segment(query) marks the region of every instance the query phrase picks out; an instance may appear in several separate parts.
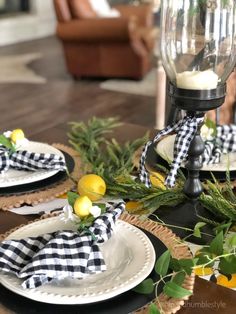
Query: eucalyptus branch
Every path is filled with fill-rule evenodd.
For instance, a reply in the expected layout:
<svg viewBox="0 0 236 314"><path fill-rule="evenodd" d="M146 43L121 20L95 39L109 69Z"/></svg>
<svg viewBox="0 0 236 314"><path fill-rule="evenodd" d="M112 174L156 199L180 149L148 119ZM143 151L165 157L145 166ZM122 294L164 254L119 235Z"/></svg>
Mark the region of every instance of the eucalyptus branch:
<svg viewBox="0 0 236 314"><path fill-rule="evenodd" d="M193 267L193 270L197 268L204 268L210 264L214 263L215 262L221 258L223 258L231 256L235 256L235 252L231 253L229 253L220 255L213 258L211 258L207 255L203 255L208 259L209 259L209 262L206 263L201 265L197 265Z"/></svg>
<svg viewBox="0 0 236 314"><path fill-rule="evenodd" d="M155 289L155 298L157 299L155 299L157 302L159 306L159 309L161 313L164 313L163 309L161 304L157 293L159 285L162 281L165 283L164 279L162 277L161 279L154 283ZM171 276L168 275L165 276L166 278ZM173 276L173 272L172 274L169 275Z"/></svg>
<svg viewBox="0 0 236 314"><path fill-rule="evenodd" d="M184 230L185 231L193 231L193 229L185 227L178 226L170 224L168 224L163 221L156 215L152 213L152 214L149 215L152 216L156 218L161 225L169 227L173 227Z"/></svg>
<svg viewBox="0 0 236 314"><path fill-rule="evenodd" d="M161 225L172 228L180 229L186 231L188 231L193 232L191 234L186 237L191 237L193 235L194 231L194 229L179 226L166 223L163 221L156 215L152 213L152 214L149 215L152 216L156 218ZM215 237L211 234L205 233L206 232L201 232L201 234L212 237ZM186 239L185 237L181 242Z"/></svg>
<svg viewBox="0 0 236 314"><path fill-rule="evenodd" d="M154 282L154 285L159 285L161 282L166 283L165 279L169 277L171 277L176 273L173 272L171 273L170 273L164 276L160 276L160 279L158 281Z"/></svg>

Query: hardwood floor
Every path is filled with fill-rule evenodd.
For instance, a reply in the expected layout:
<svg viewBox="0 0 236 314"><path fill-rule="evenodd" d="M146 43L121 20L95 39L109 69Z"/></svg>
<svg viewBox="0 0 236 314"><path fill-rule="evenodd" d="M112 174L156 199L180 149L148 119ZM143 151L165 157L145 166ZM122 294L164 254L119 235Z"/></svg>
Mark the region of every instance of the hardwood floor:
<svg viewBox="0 0 236 314"><path fill-rule="evenodd" d="M42 39L18 44L0 48L0 56L11 55L40 52L43 58L34 61L28 66L38 74L47 79L47 83L43 84L8 83L4 84L0 83L0 132L8 129L19 128L23 128L28 136L42 131L59 123L72 121L85 120L95 115L100 117L119 116L122 121L150 127L154 127L155 123L155 98L102 90L99 86L102 80L94 79L75 81L68 75L65 67L63 53L59 42L54 36Z"/></svg>

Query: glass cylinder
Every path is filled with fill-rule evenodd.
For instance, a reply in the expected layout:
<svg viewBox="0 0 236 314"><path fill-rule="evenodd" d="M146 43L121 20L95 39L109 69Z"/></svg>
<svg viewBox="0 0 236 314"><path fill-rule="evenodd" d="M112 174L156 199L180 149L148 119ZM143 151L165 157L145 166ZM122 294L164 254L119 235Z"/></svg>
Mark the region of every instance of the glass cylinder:
<svg viewBox="0 0 236 314"><path fill-rule="evenodd" d="M162 0L161 33L161 54L163 65L171 83L181 89L202 90L207 90L216 89L218 85L224 84L227 78L235 66L236 58L236 36L235 32L236 16L236 0Z"/></svg>

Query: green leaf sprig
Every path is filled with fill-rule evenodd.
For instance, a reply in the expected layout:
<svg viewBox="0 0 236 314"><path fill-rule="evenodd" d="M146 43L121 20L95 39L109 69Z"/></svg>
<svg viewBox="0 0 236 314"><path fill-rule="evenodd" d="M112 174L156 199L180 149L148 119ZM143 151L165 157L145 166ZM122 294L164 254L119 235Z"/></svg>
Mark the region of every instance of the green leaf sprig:
<svg viewBox="0 0 236 314"><path fill-rule="evenodd" d="M12 152L12 153L16 151L15 145L12 143L10 139L5 136L6 135L1 134L0 137L0 144L1 144L11 152Z"/></svg>
<svg viewBox="0 0 236 314"><path fill-rule="evenodd" d="M186 296L190 296L192 292L182 287L186 277L191 275L194 270L200 268L212 267L214 273L211 277L212 281L216 272L217 272L226 276L230 279L232 274L236 273L236 234L232 234L231 236L227 237L224 236L224 232L228 232L229 225L225 225L223 230L219 231L219 228L215 228L216 235L208 245L199 250L197 256L187 259L177 259L172 257L170 251L166 250L156 261L154 269L160 278L156 282L151 278L146 279L133 289L135 292L145 294L151 294L154 290L156 299L150 304L149 313L164 313L157 295L158 285L164 282L163 293L169 297L176 298L182 298ZM201 233L200 229L205 225L199 224L193 231L194 233L196 229Z"/></svg>
<svg viewBox="0 0 236 314"><path fill-rule="evenodd" d="M166 250L156 261L154 269L159 278L155 283L152 278L147 278L141 283L133 289L135 292L143 294L150 294L154 292L156 297L155 302L151 303L149 310L157 313L164 313L158 298L157 292L160 284L164 282L163 293L169 297L176 298L182 298L188 296L192 294L192 292L182 287L182 285L187 275L191 275L192 271L192 267L196 264L194 259L182 259L178 260L171 257L171 254L169 250Z"/></svg>

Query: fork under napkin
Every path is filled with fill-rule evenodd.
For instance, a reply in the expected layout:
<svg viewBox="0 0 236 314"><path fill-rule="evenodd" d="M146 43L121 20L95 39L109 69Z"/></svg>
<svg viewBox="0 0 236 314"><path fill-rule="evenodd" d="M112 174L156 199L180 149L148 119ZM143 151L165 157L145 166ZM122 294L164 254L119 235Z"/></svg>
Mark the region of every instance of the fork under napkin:
<svg viewBox="0 0 236 314"><path fill-rule="evenodd" d="M106 266L101 252L99 248L98 244L106 241L111 237L116 221L123 211L125 207L124 201L114 206L110 205L104 214L100 215L86 231L80 234L77 232L69 230L64 230L18 240L4 240L0 245L0 271L14 274L18 277L23 279L22 288L35 288L52 281L54 279L59 280L70 277L71 278L81 279L90 274L94 274L102 272L106 270Z"/></svg>
<svg viewBox="0 0 236 314"><path fill-rule="evenodd" d="M30 152L26 150L17 150L16 152L12 152L8 149L1 145L0 146L0 173L4 173L10 168L21 170L27 170L34 171L40 169L56 170L60 170L64 171L66 169L66 165L63 157L55 154L45 153L38 153Z"/></svg>

